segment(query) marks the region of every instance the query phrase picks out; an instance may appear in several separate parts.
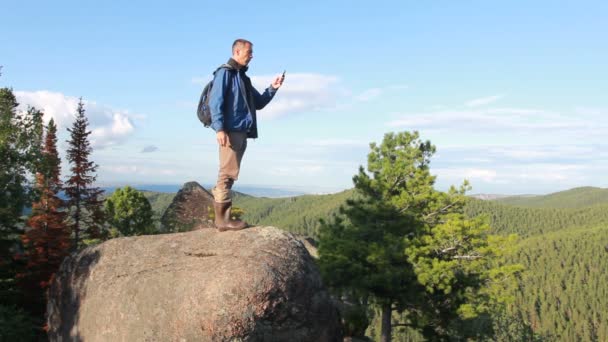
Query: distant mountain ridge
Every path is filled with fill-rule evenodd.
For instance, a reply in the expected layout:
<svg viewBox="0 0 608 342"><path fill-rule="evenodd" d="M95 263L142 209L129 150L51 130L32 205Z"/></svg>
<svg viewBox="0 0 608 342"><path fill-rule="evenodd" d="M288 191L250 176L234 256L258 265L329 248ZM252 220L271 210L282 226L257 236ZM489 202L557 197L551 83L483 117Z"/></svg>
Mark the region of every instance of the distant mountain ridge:
<svg viewBox="0 0 608 342"><path fill-rule="evenodd" d="M602 204L608 204L608 189L596 187L579 187L572 189L549 194L548 195L532 196L525 195L504 197L496 199L498 203L514 206L542 208L580 208Z"/></svg>
<svg viewBox="0 0 608 342"><path fill-rule="evenodd" d="M235 186L235 190L240 193L258 197L264 197L277 198L298 196L307 194L306 192L294 190L270 187L242 185L244 186ZM161 193L176 194L181 189L182 185L176 184L135 184L129 186L141 191ZM115 189L124 186L107 186L102 188L106 193L108 195L112 193ZM205 189L211 189L213 185L202 184Z"/></svg>
<svg viewBox="0 0 608 342"><path fill-rule="evenodd" d="M489 200L487 201L495 200L507 197L510 197L510 195L494 194L485 194L482 193L478 194L473 194L468 196L470 197L481 200Z"/></svg>
<svg viewBox="0 0 608 342"><path fill-rule="evenodd" d="M346 200L354 195L354 188L339 193L324 195L306 195L278 198L257 197L246 194L236 192L234 197L235 205L243 209L245 213L244 219L253 224L268 225L273 225L289 231L310 236L315 236L319 225L319 219L326 219L338 211L339 207L345 204ZM482 194L483 200L480 204L469 206L469 213L494 212L506 212L509 207L520 207L532 209L569 209L564 212L548 216L580 218L587 210L581 211L577 209L595 206L608 207L608 189L593 187L582 187L540 196L525 195L515 196L490 195ZM173 199L176 193L161 193L144 191L158 217L162 215ZM539 219L548 215L548 211L537 212L527 210L525 216L531 215ZM515 227L510 227L512 231L527 232L522 235L527 235L532 232L517 223ZM516 217L524 214L522 212L514 216L508 215L514 222L520 220ZM593 223L603 220L594 214ZM479 195L472 195L472 201L478 201ZM504 231L500 224L495 228L499 231Z"/></svg>

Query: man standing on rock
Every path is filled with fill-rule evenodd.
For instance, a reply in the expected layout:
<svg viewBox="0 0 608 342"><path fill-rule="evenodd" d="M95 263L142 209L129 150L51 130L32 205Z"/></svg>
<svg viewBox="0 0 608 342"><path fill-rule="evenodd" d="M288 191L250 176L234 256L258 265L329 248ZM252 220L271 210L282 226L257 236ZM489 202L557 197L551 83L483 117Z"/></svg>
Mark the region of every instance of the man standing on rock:
<svg viewBox="0 0 608 342"><path fill-rule="evenodd" d="M231 216L232 201L230 191L233 184L238 178L242 158L247 146L247 138L258 138L257 128L256 111L265 107L272 99L283 83L284 75L277 77L262 95L253 87L250 79L246 74L249 63L253 57L253 43L243 39L236 39L232 46L232 58L215 72L213 83L209 99L209 106L212 120L211 126L216 132L216 136L219 147L219 173L216 185L213 189L215 218L215 224L219 231L234 230L239 230L247 227L247 223L240 220L233 220Z"/></svg>

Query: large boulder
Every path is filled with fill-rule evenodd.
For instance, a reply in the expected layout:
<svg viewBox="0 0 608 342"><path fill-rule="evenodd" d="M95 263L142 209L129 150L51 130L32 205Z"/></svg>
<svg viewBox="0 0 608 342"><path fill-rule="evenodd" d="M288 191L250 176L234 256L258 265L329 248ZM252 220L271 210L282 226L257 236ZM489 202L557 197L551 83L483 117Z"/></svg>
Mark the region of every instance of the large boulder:
<svg viewBox="0 0 608 342"><path fill-rule="evenodd" d="M213 229L204 229L185 233L119 238L86 249L66 259L52 282L49 294L48 315L49 337L51 341L329 341L341 341L339 315L321 281L319 273L312 259L300 241L290 234L272 227L257 227L240 231L220 233Z"/></svg>
<svg viewBox="0 0 608 342"><path fill-rule="evenodd" d="M214 199L212 194L195 181L185 183L175 196L172 202L166 210L161 218L162 229L166 232L182 232L189 231L200 228L210 228L214 227L213 221L209 219L213 206Z"/></svg>

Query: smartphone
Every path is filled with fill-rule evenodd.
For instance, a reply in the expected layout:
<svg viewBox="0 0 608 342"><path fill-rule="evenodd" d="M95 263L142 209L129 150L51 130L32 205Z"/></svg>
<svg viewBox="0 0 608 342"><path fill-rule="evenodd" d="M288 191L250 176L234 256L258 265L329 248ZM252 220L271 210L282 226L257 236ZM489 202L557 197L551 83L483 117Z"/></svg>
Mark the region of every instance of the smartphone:
<svg viewBox="0 0 608 342"><path fill-rule="evenodd" d="M282 79L286 78L285 77L286 70L285 69L282 75Z"/></svg>

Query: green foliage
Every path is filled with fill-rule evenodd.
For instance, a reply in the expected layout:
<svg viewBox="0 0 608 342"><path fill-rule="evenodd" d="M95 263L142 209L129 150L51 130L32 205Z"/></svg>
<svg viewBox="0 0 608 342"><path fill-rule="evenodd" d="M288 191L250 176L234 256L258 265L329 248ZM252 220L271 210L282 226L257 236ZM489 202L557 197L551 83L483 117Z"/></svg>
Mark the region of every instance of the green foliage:
<svg viewBox="0 0 608 342"><path fill-rule="evenodd" d="M128 186L116 189L112 195L105 200L105 210L109 223L114 231L119 233L124 236L128 236L148 234L152 234L156 231L153 226L153 212L150 203L142 193Z"/></svg>
<svg viewBox="0 0 608 342"><path fill-rule="evenodd" d="M36 341L37 332L36 330L36 326L31 317L21 309L11 306L7 306L3 304L0 304L0 341Z"/></svg>
<svg viewBox="0 0 608 342"><path fill-rule="evenodd" d="M0 161L0 188L0 232L6 234L14 231L21 215L22 210L27 200L26 196L27 192L26 186L27 158L27 146L24 140L27 139L26 129L22 123L22 117L16 112L17 103L11 89L3 88L0 91Z"/></svg>
<svg viewBox="0 0 608 342"><path fill-rule="evenodd" d="M407 259L403 252L405 247L403 237L412 231L410 222L399 215L395 209L382 203L369 200L349 201L347 207L342 209L339 215L331 222L323 222L320 232L319 247L319 267L324 278L329 286L349 293L356 298L364 298L368 296L373 296L379 299L387 299L391 301L408 293L412 283L414 275L408 266Z"/></svg>
<svg viewBox="0 0 608 342"><path fill-rule="evenodd" d="M458 337L462 339L469 337L481 338L486 334L490 334L491 328L478 324L483 321L491 321L491 317L486 317L513 299L505 293L516 285L516 274L522 271L522 265L506 264L503 257L509 253L509 247L515 243L517 236L488 236L489 226L483 219L465 220L462 214L445 215L444 222L433 227L429 233L409 241L406 251L414 265L418 281L427 290L420 294L424 299L425 310L414 312L409 318L422 322L421 327L427 337L432 336L436 338Z"/></svg>
<svg viewBox="0 0 608 342"><path fill-rule="evenodd" d="M355 298L371 297L377 301L390 305L395 302L406 302L415 280L415 276L405 254L405 237L409 234L415 234L420 228L420 223L415 220L415 213L402 214L400 209L408 207L406 203L411 197L407 191L406 184L414 191L427 192L433 181L428 173L428 160L434 149L428 144L418 144L417 136L407 133L397 136L387 134L381 147L371 144L372 151L368 157L368 171L373 174L373 178L368 175L362 167L353 179L357 193L357 198L348 200L346 205L332 221L321 223L319 243L319 264L321 272L328 285L340 291L345 291ZM421 206L412 205L417 209Z"/></svg>
<svg viewBox="0 0 608 342"><path fill-rule="evenodd" d="M33 327L30 319L19 309L15 309L12 305L21 305L27 299L17 281L18 274L23 274L27 260L21 257L23 250L21 243L21 236L24 231L23 209L40 195L33 186L31 177L41 166L42 159L43 129L42 112L31 107L24 113L16 111L18 104L12 90L8 88L0 88L0 252L0 309L0 340L33 340Z"/></svg>
<svg viewBox="0 0 608 342"><path fill-rule="evenodd" d="M8 88L0 88L0 161L0 221L0 269L9 268L13 262L12 257L19 245L19 236L22 232L23 221L21 216L24 208L34 197L36 193L31 191L32 187L27 177L34 172L40 160L42 141L42 113L34 108L29 108L25 115L17 111L18 104L12 90ZM0 283L4 283L5 277L13 277L8 274L0 274Z"/></svg>
<svg viewBox="0 0 608 342"><path fill-rule="evenodd" d="M358 196L349 200L333 220L321 223L319 243L319 266L326 283L339 293L364 301L370 298L382 308L382 315L387 318L382 327L382 340L391 339L391 311L407 312L407 324L420 330L426 338L437 339L477 337L484 332L470 331L463 328L464 323L490 311L493 305L499 305L507 300L501 292L521 267L512 265L504 265L500 259L514 237L494 237L487 234L489 227L483 220L467 220L462 212L466 201L464 194L469 187L466 182L458 189L453 187L446 193L434 190L435 177L430 174L429 163L435 148L430 142L420 140L417 132L404 132L399 134L387 133L381 145L371 144L367 172L362 167L353 179Z"/></svg>

